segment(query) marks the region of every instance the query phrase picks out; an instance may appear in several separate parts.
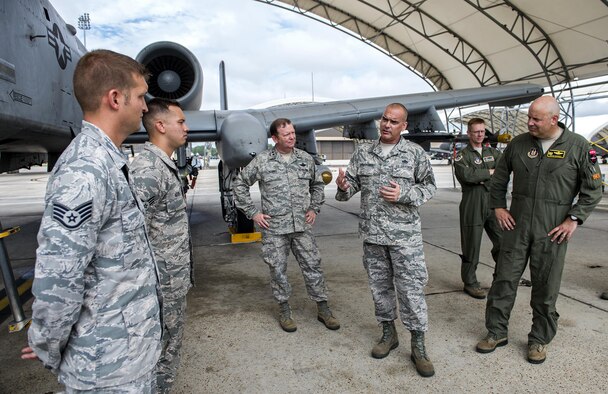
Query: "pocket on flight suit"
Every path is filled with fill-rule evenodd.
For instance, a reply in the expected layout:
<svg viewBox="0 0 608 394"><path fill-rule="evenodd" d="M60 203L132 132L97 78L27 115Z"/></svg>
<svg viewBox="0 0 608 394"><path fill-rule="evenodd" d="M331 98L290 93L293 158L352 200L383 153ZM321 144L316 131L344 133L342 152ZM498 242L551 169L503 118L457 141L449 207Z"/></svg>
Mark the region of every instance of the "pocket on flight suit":
<svg viewBox="0 0 608 394"><path fill-rule="evenodd" d="M557 260L557 253L560 246L555 242L551 242L551 237L546 237L546 239L541 242L541 249L540 251L536 269L536 277L532 279L532 283L543 285L547 283L553 269L554 265ZM530 267L531 271L532 267Z"/></svg>

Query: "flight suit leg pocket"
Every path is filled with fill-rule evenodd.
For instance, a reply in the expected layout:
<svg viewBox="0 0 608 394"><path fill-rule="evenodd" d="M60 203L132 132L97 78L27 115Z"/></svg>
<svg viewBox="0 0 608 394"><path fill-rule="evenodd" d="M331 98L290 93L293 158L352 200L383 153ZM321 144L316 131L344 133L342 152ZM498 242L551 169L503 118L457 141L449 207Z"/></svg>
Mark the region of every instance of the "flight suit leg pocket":
<svg viewBox="0 0 608 394"><path fill-rule="evenodd" d="M531 278L533 285L543 285L547 284L557 259L557 255L559 244L551 242L549 237L541 243L540 253L537 254L538 258L535 262L532 258L530 262Z"/></svg>

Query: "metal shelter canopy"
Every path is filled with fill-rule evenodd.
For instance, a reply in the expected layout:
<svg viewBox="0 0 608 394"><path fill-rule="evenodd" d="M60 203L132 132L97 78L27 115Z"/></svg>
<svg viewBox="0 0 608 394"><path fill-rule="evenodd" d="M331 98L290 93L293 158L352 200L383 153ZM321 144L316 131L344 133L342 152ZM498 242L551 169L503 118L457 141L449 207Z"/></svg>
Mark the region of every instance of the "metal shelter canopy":
<svg viewBox="0 0 608 394"><path fill-rule="evenodd" d="M523 82L531 82L548 87L553 95L559 98L567 125L571 125L574 118L572 82L608 74L608 0L409 0L255 0L299 13L336 28L378 49L416 73L437 90L466 88Z"/></svg>

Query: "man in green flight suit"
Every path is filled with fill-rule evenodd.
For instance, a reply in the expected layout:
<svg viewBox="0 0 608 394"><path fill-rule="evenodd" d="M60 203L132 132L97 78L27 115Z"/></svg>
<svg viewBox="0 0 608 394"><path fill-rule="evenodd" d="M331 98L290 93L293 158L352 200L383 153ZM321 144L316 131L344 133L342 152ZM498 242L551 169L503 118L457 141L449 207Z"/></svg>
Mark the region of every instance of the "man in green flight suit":
<svg viewBox="0 0 608 394"><path fill-rule="evenodd" d="M459 207L461 246L462 251L461 278L464 284L464 292L474 298L481 299L486 298L486 291L482 289L476 275L476 270L479 260L481 240L484 228L493 245L491 252L493 259L497 261L500 248L500 242L502 233L494 215L489 206L489 193L492 175L502 152L494 148L483 144L486 134L485 121L480 118L473 118L468 123L467 131L469 142L467 146L459 152L454 162L455 175L461 185L462 191L462 199Z"/></svg>
<svg viewBox="0 0 608 394"><path fill-rule="evenodd" d="M538 365L546 360L547 346L556 334L559 315L556 310L556 302L559 292L567 245L578 225L582 224L601 199L601 175L595 152L586 139L566 129L564 125L558 122L559 108L557 101L552 96L543 96L534 101L528 111L528 133L515 137L506 149L494 172L490 194L490 207L494 209L499 225L504 231L499 258L495 269L493 282L488 295L486 311L486 327L489 333L477 345L477 352L488 353L508 343L508 321L514 304L519 281L529 259L532 287L530 304L532 308L533 322L528 338L528 362ZM513 176L512 203L508 211L506 201L507 186L511 172Z"/></svg>

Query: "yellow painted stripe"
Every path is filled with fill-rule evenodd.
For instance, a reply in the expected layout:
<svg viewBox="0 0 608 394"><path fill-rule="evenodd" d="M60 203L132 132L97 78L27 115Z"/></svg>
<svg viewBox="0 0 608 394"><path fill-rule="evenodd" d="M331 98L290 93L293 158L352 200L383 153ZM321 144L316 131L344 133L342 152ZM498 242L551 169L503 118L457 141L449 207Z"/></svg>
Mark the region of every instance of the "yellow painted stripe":
<svg viewBox="0 0 608 394"><path fill-rule="evenodd" d="M19 296L23 295L25 292L31 288L33 281L33 279L28 279L17 288L17 289ZM3 297L5 298L0 299L0 310L2 310L8 306L9 305L9 301L8 297Z"/></svg>

